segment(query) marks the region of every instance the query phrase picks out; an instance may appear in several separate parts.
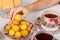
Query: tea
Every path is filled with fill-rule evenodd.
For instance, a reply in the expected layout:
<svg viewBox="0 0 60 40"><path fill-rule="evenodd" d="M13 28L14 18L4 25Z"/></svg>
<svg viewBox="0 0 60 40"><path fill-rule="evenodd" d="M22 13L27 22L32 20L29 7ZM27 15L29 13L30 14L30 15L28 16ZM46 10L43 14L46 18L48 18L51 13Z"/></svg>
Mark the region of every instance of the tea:
<svg viewBox="0 0 60 40"><path fill-rule="evenodd" d="M56 18L58 16L54 14L45 14L46 17L51 18Z"/></svg>
<svg viewBox="0 0 60 40"><path fill-rule="evenodd" d="M52 40L53 38L53 36L45 33L41 33L35 36L37 40Z"/></svg>

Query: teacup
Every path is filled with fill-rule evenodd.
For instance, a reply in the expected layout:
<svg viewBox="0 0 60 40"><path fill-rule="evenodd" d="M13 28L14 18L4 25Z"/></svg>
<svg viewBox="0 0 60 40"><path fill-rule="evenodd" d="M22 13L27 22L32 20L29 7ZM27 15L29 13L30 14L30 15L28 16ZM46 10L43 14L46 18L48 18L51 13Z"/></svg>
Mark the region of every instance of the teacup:
<svg viewBox="0 0 60 40"><path fill-rule="evenodd" d="M42 24L47 27L49 28L53 28L57 26L58 26L59 22L59 14L57 12L51 11L48 11L44 12L44 13L41 18L43 22Z"/></svg>
<svg viewBox="0 0 60 40"><path fill-rule="evenodd" d="M52 32L44 31L40 31L36 33L32 36L31 40L57 40L53 35L53 33Z"/></svg>

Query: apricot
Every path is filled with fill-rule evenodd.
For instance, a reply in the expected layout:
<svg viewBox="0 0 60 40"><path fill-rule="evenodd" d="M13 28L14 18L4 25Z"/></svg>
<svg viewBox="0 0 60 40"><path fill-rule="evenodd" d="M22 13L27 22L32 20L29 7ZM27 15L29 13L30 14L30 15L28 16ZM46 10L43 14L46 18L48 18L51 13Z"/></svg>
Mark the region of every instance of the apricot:
<svg viewBox="0 0 60 40"><path fill-rule="evenodd" d="M16 26L13 24L11 24L11 27Z"/></svg>
<svg viewBox="0 0 60 40"><path fill-rule="evenodd" d="M23 37L27 37L29 32L26 30L22 30L21 33Z"/></svg>
<svg viewBox="0 0 60 40"><path fill-rule="evenodd" d="M21 21L22 26L24 24L25 25L29 25L29 22L25 21Z"/></svg>
<svg viewBox="0 0 60 40"><path fill-rule="evenodd" d="M20 26L21 30L27 29L27 25L22 25Z"/></svg>
<svg viewBox="0 0 60 40"><path fill-rule="evenodd" d="M12 28L15 32L19 31L19 27L17 26L13 26Z"/></svg>
<svg viewBox="0 0 60 40"><path fill-rule="evenodd" d="M14 30L9 30L9 34L10 36L14 36L15 34Z"/></svg>
<svg viewBox="0 0 60 40"><path fill-rule="evenodd" d="M9 31L11 28L10 24L9 26L8 24L5 28L5 30Z"/></svg>
<svg viewBox="0 0 60 40"><path fill-rule="evenodd" d="M31 27L29 25L27 29L29 32L31 29Z"/></svg>
<svg viewBox="0 0 60 40"><path fill-rule="evenodd" d="M22 18L20 14L16 14L14 19L17 21L21 21L22 19Z"/></svg>
<svg viewBox="0 0 60 40"><path fill-rule="evenodd" d="M15 35L16 38L21 38L21 32L16 32Z"/></svg>
<svg viewBox="0 0 60 40"><path fill-rule="evenodd" d="M12 24L18 25L19 23L19 21L13 20Z"/></svg>

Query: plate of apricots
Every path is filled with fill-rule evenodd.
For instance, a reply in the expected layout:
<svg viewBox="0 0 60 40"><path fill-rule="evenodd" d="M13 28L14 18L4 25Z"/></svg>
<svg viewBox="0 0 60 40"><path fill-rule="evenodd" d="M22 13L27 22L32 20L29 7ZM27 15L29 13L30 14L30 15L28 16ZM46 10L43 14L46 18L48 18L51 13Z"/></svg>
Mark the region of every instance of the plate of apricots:
<svg viewBox="0 0 60 40"><path fill-rule="evenodd" d="M13 21L9 24L6 24L4 28L4 34L8 37L9 37L13 39L17 39L26 38L34 32L34 26L31 22L24 20L23 21L20 14L16 14Z"/></svg>

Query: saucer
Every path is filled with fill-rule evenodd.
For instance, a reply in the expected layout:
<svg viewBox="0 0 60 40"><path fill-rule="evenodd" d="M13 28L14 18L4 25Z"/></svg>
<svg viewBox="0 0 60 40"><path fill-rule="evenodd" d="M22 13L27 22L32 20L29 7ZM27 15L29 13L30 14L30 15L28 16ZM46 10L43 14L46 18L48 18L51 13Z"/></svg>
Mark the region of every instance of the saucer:
<svg viewBox="0 0 60 40"><path fill-rule="evenodd" d="M42 24L41 23L41 27L45 29L47 31L53 31L57 30L59 26L58 26L54 28L49 28L45 26Z"/></svg>
<svg viewBox="0 0 60 40"><path fill-rule="evenodd" d="M42 22L42 20L39 16L36 20L36 25L38 29L39 30L48 31L55 32L59 32L60 30L60 25L58 25L58 26L53 28L49 28L43 25Z"/></svg>

